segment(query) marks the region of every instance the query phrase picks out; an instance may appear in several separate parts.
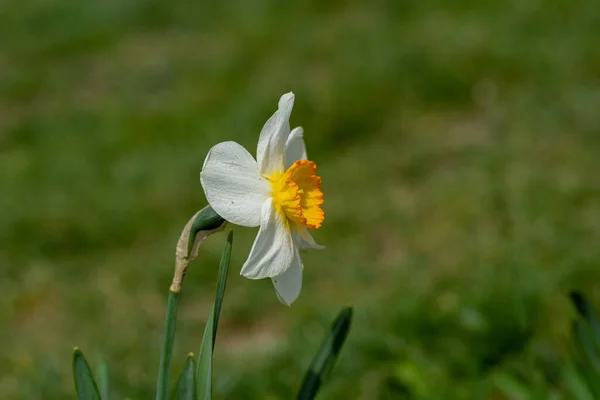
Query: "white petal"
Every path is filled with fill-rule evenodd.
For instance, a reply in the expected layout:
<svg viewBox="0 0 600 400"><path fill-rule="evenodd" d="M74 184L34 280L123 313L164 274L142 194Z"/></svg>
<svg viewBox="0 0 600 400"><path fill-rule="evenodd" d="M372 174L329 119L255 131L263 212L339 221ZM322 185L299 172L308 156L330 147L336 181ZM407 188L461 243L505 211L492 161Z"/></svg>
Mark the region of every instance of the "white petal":
<svg viewBox="0 0 600 400"><path fill-rule="evenodd" d="M296 300L300 293L302 286L302 280L303 266L298 251L296 251L292 264L282 275L272 278L272 281L279 300L283 304L289 306Z"/></svg>
<svg viewBox="0 0 600 400"><path fill-rule="evenodd" d="M295 237L297 246L301 249L320 249L318 250L324 249L324 246L317 244L314 239L305 226L300 225L296 225L296 233Z"/></svg>
<svg viewBox="0 0 600 400"><path fill-rule="evenodd" d="M257 164L249 152L236 142L224 142L216 145L210 150L205 160L201 175L201 183L208 201L212 208L225 219L234 224L251 227L260 226L261 208L266 199L271 195L271 185L258 172Z"/></svg>
<svg viewBox="0 0 600 400"><path fill-rule="evenodd" d="M257 159L260 173L265 176L284 171L285 155L285 144L290 132L289 118L294 104L294 96L292 92L282 95L279 101L278 109L265 124L260 134L257 150Z"/></svg>
<svg viewBox="0 0 600 400"><path fill-rule="evenodd" d="M297 127L292 130L286 142L286 152L285 169L289 168L295 161L300 160L306 160L307 156L305 144L303 137L303 127Z"/></svg>
<svg viewBox="0 0 600 400"><path fill-rule="evenodd" d="M262 207L260 228L249 255L241 270L241 275L251 279L271 278L283 274L291 265L296 251L294 242L286 218L281 212L277 212L273 204L273 199L271 198L264 202Z"/></svg>

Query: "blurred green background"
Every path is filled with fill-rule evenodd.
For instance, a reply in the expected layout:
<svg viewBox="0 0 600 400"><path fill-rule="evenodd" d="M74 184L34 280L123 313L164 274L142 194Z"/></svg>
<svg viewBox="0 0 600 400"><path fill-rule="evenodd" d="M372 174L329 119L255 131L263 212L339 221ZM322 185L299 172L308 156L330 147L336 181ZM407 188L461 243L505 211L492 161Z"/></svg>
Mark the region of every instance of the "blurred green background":
<svg viewBox="0 0 600 400"><path fill-rule="evenodd" d="M223 140L236 140L254 153L260 128L276 108L279 95L292 90L297 95L291 126L303 125L310 158L316 162L324 183L326 221L314 235L327 250L304 253L305 279L301 298L290 308L280 305L269 281L250 281L237 275L257 230L235 227L234 253L216 349L215 397L226 399L291 399L327 327L343 304L355 305L354 326L321 399L569 399L561 367L572 352L569 325L574 313L566 296L570 288L582 289L600 303L600 53L598 49L599 10L596 1L377 1L217 2L150 0L127 1L5 0L0 15L0 399L74 399L70 362L72 346L80 346L92 362L107 360L114 398L148 399L154 396L166 299L179 232L192 214L206 204L198 176L209 147ZM216 270L225 234L208 239L185 281L174 359L174 379L190 350L197 353L214 294Z"/></svg>

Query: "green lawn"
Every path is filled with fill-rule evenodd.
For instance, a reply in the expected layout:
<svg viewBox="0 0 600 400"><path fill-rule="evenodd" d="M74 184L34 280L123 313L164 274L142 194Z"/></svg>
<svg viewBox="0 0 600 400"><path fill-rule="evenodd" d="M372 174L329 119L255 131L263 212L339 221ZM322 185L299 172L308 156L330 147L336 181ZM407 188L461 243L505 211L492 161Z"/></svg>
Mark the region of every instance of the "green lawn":
<svg viewBox="0 0 600 400"><path fill-rule="evenodd" d="M225 399L291 399L327 327L341 307L351 302L355 308L354 326L321 399L570 399L561 375L562 361L572 353L569 326L574 314L567 298L568 289L580 288L600 304L600 53L597 48L600 13L596 1L417 1L331 2L225 1L210 7L199 1L134 0L128 1L6 0L0 13L0 335L0 399L54 399L75 398L70 369L71 348L80 346L92 362L107 360L114 399L149 399L154 397L166 300L179 233L191 215L206 204L198 176L208 149L219 141L236 140L254 153L261 126L275 110L280 95L291 90L297 95L291 126L303 125L309 153L324 181L326 222L313 236L327 249L304 253L305 279L301 298L290 308L280 305L269 281L247 281L238 273L257 230L236 227L233 257L216 348L215 397ZM185 279L174 359L174 380L189 351L197 352L212 302L218 262L226 235L210 237Z"/></svg>

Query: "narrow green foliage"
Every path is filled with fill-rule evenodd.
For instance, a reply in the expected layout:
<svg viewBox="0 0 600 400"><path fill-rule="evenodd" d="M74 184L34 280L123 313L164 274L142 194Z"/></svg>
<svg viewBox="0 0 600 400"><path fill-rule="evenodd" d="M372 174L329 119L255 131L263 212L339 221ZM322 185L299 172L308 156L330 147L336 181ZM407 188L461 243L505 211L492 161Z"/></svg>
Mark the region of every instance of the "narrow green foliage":
<svg viewBox="0 0 600 400"><path fill-rule="evenodd" d="M563 379L565 383L567 389L572 399L577 400L594 400L594 397L589 388L585 380L576 367L571 361L567 361L563 369Z"/></svg>
<svg viewBox="0 0 600 400"><path fill-rule="evenodd" d="M96 382L95 381L88 363L83 354L78 348L75 348L73 352L73 363L72 361L73 369L74 381L77 395L79 400L99 400L101 399Z"/></svg>
<svg viewBox="0 0 600 400"><path fill-rule="evenodd" d="M179 296L178 292L169 291L164 333L164 339L161 359L159 369L159 374L157 384L157 389L156 400L168 400L168 392L170 369L175 331L178 302Z"/></svg>
<svg viewBox="0 0 600 400"><path fill-rule="evenodd" d="M342 347L349 331L353 313L353 308L349 306L342 309L333 323L330 331L323 341L306 374L297 397L298 400L307 400L314 399L323 382L329 374Z"/></svg>
<svg viewBox="0 0 600 400"><path fill-rule="evenodd" d="M584 319L588 323L594 338L595 344L597 349L600 349L600 319L596 311L592 305L588 302L583 294L575 291L571 293L571 298L576 308L581 315Z"/></svg>
<svg viewBox="0 0 600 400"><path fill-rule="evenodd" d="M223 301L226 284L232 249L233 231L230 230L228 234L226 245L223 252L219 268L214 307L214 320L212 332L213 336L212 345L213 350L215 342L220 313L222 308Z"/></svg>
<svg viewBox="0 0 600 400"><path fill-rule="evenodd" d="M97 368L98 382L99 390L102 400L109 400L109 386L108 367L107 363L103 360L98 363Z"/></svg>
<svg viewBox="0 0 600 400"><path fill-rule="evenodd" d="M600 320L594 307L590 304L582 293L578 292L571 292L571 298L574 305L582 318L573 322L573 335L580 351L584 355L586 359L592 366L600 378Z"/></svg>
<svg viewBox="0 0 600 400"><path fill-rule="evenodd" d="M187 358L177 386L176 400L195 400L195 388L196 390L195 381L195 363L194 354L190 353Z"/></svg>
<svg viewBox="0 0 600 400"><path fill-rule="evenodd" d="M215 301L206 325L199 354L197 370L197 378L196 382L197 388L197 395L199 400L210 400L212 393L212 360L219 318L222 306L231 254L233 237L233 233L231 230L228 235L227 240L222 256L219 268Z"/></svg>
<svg viewBox="0 0 600 400"><path fill-rule="evenodd" d="M600 320L596 311L593 306L589 303L583 294L578 292L571 292L571 299L581 317L573 322L572 331L574 340L579 351L583 357L583 364L576 366L571 366L571 370L567 371L567 375L570 380L567 383L573 395L579 398L584 398L586 394L577 394L580 393L586 393L578 387L587 384L586 390L592 393L594 398L600 397Z"/></svg>
<svg viewBox="0 0 600 400"><path fill-rule="evenodd" d="M594 339L588 325L582 320L577 320L573 322L572 330L574 338L576 339L576 343L579 350L596 373L600 374L600 360L595 346Z"/></svg>
<svg viewBox="0 0 600 400"><path fill-rule="evenodd" d="M528 399L529 394L531 393L529 389L526 384L510 374L500 371L493 374L491 378L495 386L499 388L503 394L507 395L508 398L517 400Z"/></svg>

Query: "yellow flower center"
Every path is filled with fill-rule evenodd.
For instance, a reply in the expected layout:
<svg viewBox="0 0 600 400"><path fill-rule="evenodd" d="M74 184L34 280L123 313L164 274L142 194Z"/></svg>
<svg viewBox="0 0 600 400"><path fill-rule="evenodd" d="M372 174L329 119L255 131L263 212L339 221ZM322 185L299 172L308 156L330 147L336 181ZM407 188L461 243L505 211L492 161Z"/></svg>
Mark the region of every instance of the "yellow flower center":
<svg viewBox="0 0 600 400"><path fill-rule="evenodd" d="M298 160L283 173L272 175L269 179L272 185L272 194L277 210L284 213L288 220L303 225L312 229L316 229L320 227L324 219L324 212L321 207L323 203L323 194L320 189L321 185L321 178L316 175L316 165L314 162L305 160Z"/></svg>

